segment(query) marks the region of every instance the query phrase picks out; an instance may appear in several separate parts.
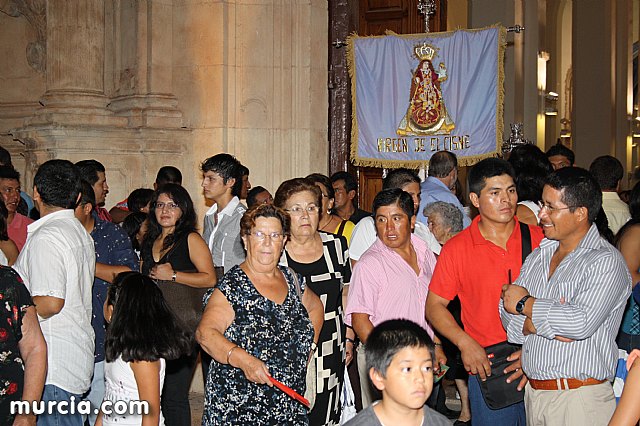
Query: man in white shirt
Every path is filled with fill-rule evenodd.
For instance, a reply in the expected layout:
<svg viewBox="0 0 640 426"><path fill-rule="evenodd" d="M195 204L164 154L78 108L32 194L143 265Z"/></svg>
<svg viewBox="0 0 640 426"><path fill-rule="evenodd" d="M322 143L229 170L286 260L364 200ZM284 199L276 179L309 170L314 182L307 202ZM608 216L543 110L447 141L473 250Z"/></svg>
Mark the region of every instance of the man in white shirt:
<svg viewBox="0 0 640 426"><path fill-rule="evenodd" d="M420 203L420 179L416 172L412 170L404 168L397 168L389 171L383 182L383 189L399 188L409 193L412 197L414 205L414 214L417 213ZM349 255L354 265L369 247L376 241L377 236L373 218L371 216L361 219L354 229L349 247ZM420 222L416 222L413 233L427 243L428 248L436 254L440 253L441 246L437 241L426 225Z"/></svg>
<svg viewBox="0 0 640 426"><path fill-rule="evenodd" d="M625 202L620 199L617 192L620 186L620 182L624 175L624 170L620 161L614 157L607 155L596 158L591 164L589 170L599 184L602 191L602 208L606 215L608 221L609 227L615 235L630 218L630 214L628 206Z"/></svg>
<svg viewBox="0 0 640 426"><path fill-rule="evenodd" d="M221 153L207 159L202 163L201 168L203 175L202 185L205 198L214 203L205 216L204 223L203 238L207 242L212 255L215 267L223 267L225 272L244 261L245 253L240 234L240 221L247 207L240 203L238 196L242 190L241 169L241 163L230 154Z"/></svg>
<svg viewBox="0 0 640 426"><path fill-rule="evenodd" d="M92 287L95 270L95 252L93 240L73 214L80 195L81 179L77 167L67 160L50 160L40 166L34 178L33 200L41 216L39 220L29 225L26 243L14 266L32 295L48 349L48 369L42 401L48 405L50 401L67 401L69 410L66 415L56 411L46 412L38 417L38 425L82 425L82 416L76 412L72 414L71 408L89 388L93 371L94 333L91 325L92 307Z"/></svg>

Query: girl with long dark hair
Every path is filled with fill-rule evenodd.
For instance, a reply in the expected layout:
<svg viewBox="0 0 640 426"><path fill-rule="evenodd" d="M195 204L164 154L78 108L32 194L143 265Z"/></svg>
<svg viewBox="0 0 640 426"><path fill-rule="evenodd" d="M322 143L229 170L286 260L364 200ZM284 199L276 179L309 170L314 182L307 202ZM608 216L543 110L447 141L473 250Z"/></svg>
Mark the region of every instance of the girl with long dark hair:
<svg viewBox="0 0 640 426"><path fill-rule="evenodd" d="M165 373L165 360L177 358L192 349L192 341L189 334L176 319L157 286L150 278L137 272L124 272L119 274L109 288L104 308L105 319L109 322L106 335L105 348L106 357L105 374L105 399L114 403L118 401L147 401L149 405L148 415L140 415L129 413L123 415L102 413L97 422L97 426L118 425L164 425L164 420L160 408L160 396L163 388Z"/></svg>

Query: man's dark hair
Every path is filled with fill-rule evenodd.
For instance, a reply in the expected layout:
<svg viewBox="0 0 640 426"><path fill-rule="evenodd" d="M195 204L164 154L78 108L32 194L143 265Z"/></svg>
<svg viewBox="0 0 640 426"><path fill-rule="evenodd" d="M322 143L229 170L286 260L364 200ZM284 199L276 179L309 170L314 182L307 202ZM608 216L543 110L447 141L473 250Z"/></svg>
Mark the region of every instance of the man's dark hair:
<svg viewBox="0 0 640 426"><path fill-rule="evenodd" d="M374 327L369 335L365 349L367 372L372 368L386 378L387 370L392 361L393 357L402 350L409 347L418 348L426 348L429 350L432 362L435 363L434 344L427 331L414 322L406 319L396 319L385 321Z"/></svg>
<svg viewBox="0 0 640 426"><path fill-rule="evenodd" d="M414 182L420 184L420 179L416 171L411 169L403 168L391 169L386 176L383 181L383 189L398 188L400 189L409 184Z"/></svg>
<svg viewBox="0 0 640 426"><path fill-rule="evenodd" d="M624 170L620 161L614 157L607 155L596 158L591 164L589 170L603 191L616 191L619 181L623 178Z"/></svg>
<svg viewBox="0 0 640 426"><path fill-rule="evenodd" d="M88 204L95 208L96 204L95 193L91 185L85 180L81 180L81 196L80 200L78 204L82 206Z"/></svg>
<svg viewBox="0 0 640 426"><path fill-rule="evenodd" d="M457 158L455 154L449 151L439 151L434 153L429 162L428 172L428 176L431 176L439 178L445 178L453 170L457 167Z"/></svg>
<svg viewBox="0 0 640 426"><path fill-rule="evenodd" d="M164 166L159 169L157 174L155 182L158 187L168 183L174 183L182 186L182 175L179 169L173 166Z"/></svg>
<svg viewBox="0 0 640 426"><path fill-rule="evenodd" d="M90 185L94 185L99 179L98 172L105 172L105 167L101 163L96 160L91 159L89 160L83 160L76 163L82 179L87 181Z"/></svg>
<svg viewBox="0 0 640 426"><path fill-rule="evenodd" d="M247 167L240 163L238 167L238 174L239 178L236 181L232 190L232 193L239 196L242 192L242 188L244 184L244 180L243 178L244 176L248 176L250 175L250 171Z"/></svg>
<svg viewBox="0 0 640 426"><path fill-rule="evenodd" d="M17 180L19 183L20 179L20 173L11 166L7 165L0 165L0 179Z"/></svg>
<svg viewBox="0 0 640 426"><path fill-rule="evenodd" d="M550 148L546 153L547 158L558 155L567 158L573 167L575 160L575 155L573 151L561 143L557 143Z"/></svg>
<svg viewBox="0 0 640 426"><path fill-rule="evenodd" d="M258 194L268 191L263 187L261 186L256 186L249 190L246 201L248 209L252 207L257 203L256 198Z"/></svg>
<svg viewBox="0 0 640 426"><path fill-rule="evenodd" d="M333 174L330 178L332 184L339 180L344 180L344 187L346 192L355 191L357 192L358 183L355 177L351 174L344 171L340 171Z"/></svg>
<svg viewBox="0 0 640 426"><path fill-rule="evenodd" d="M59 207L66 209L74 209L77 204L78 195L81 191L81 178L79 170L74 164L67 160L55 159L43 163L38 169L34 178L34 185L38 192L43 203L50 206Z"/></svg>
<svg viewBox="0 0 640 426"><path fill-rule="evenodd" d="M208 158L201 164L201 171L205 173L210 171L219 174L222 178L225 185L231 178L235 179L235 183L232 189L232 195L237 196L241 193L238 189L242 188L236 184L243 179L240 173L240 169L241 163L232 155L225 153L221 153Z"/></svg>
<svg viewBox="0 0 640 426"><path fill-rule="evenodd" d="M470 171L468 177L468 181L469 191L478 195L479 197L481 191L484 187L487 179L490 178L507 174L515 181L515 173L513 168L510 163L505 160L494 158L486 158L475 165Z"/></svg>
<svg viewBox="0 0 640 426"><path fill-rule="evenodd" d="M12 162L11 155L8 150L0 146L0 165L3 166L8 166L13 167Z"/></svg>
<svg viewBox="0 0 640 426"><path fill-rule="evenodd" d="M519 201L531 201L536 203L540 201L545 180L548 175L553 172L553 168L546 155L536 145L530 144L525 144L514 147L509 156L508 161L512 166L516 175L515 182Z"/></svg>
<svg viewBox="0 0 640 426"><path fill-rule="evenodd" d="M146 188L138 188L130 193L127 199L127 205L130 212L140 212L142 208L143 208L149 204L153 198L154 194L153 190Z"/></svg>
<svg viewBox="0 0 640 426"><path fill-rule="evenodd" d="M584 169L577 167L568 167L557 170L550 174L545 183L552 188L562 192L562 201L569 208L570 212L574 212L577 207L586 207L588 211L588 220L590 224L596 220L598 213L602 206L602 194L598 183L591 173Z"/></svg>
<svg viewBox="0 0 640 426"><path fill-rule="evenodd" d="M382 189L374 198L372 208L374 219L377 212L378 208L385 206L398 205L407 215L410 220L414 213L414 204L411 195L399 188Z"/></svg>

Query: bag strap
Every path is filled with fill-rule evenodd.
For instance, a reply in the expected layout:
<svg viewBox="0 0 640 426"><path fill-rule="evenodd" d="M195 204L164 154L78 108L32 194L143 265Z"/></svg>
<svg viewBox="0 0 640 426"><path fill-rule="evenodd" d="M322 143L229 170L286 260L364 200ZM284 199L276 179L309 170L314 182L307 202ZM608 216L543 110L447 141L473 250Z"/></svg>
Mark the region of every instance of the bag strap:
<svg viewBox="0 0 640 426"><path fill-rule="evenodd" d="M297 294L301 302L302 300L302 293L297 273L290 267L287 267L290 273L292 274L296 291Z"/></svg>
<svg viewBox="0 0 640 426"><path fill-rule="evenodd" d="M347 220L342 220L336 233L336 235L341 236L343 235L343 233Z"/></svg>
<svg viewBox="0 0 640 426"><path fill-rule="evenodd" d="M521 234L522 252L522 264L524 264L526 257L530 254L532 250L531 237L530 230L528 225L521 222L519 222L520 230Z"/></svg>

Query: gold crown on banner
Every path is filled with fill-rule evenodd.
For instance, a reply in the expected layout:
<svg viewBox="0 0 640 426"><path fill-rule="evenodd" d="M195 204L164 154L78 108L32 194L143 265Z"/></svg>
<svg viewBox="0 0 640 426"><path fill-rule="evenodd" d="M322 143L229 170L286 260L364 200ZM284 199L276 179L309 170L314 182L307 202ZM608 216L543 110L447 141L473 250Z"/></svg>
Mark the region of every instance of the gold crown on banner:
<svg viewBox="0 0 640 426"><path fill-rule="evenodd" d="M427 60L431 61L437 53L439 49L432 46L425 42L415 46L414 49L415 56L420 60Z"/></svg>

